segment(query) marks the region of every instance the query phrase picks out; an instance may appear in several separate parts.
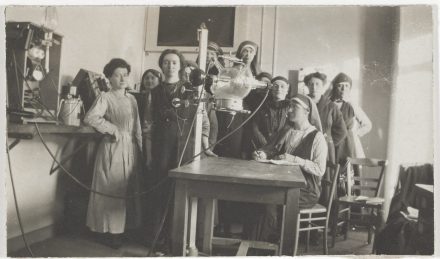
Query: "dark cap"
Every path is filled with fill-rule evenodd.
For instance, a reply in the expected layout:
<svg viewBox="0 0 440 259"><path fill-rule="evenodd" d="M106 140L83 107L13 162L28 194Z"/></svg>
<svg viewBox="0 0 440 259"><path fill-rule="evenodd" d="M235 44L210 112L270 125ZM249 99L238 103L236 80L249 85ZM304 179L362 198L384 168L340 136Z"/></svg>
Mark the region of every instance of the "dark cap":
<svg viewBox="0 0 440 259"><path fill-rule="evenodd" d="M321 80L321 82L322 80L324 85L325 85L327 78L328 77L324 74L319 72L317 72L309 74L304 77L304 81L303 79L305 85L308 85L309 81L313 78L317 78Z"/></svg>
<svg viewBox="0 0 440 259"><path fill-rule="evenodd" d="M344 82L348 82L350 85L351 87L352 83L352 79L349 76L344 73L340 72L342 73L340 73L333 79L332 84L334 86L335 86L340 83Z"/></svg>

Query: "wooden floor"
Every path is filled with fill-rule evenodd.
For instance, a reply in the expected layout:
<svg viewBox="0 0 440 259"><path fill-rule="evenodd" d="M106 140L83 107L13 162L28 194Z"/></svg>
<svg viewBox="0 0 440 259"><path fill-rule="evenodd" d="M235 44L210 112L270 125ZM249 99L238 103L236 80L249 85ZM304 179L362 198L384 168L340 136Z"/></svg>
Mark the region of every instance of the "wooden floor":
<svg viewBox="0 0 440 259"><path fill-rule="evenodd" d="M148 248L139 242L132 240L125 240L122 247L118 249L113 249L97 242L91 237L87 235L61 235L32 245L31 249L36 257L144 257L148 256ZM329 255L366 255L371 254L372 249L372 245L366 244L367 234L365 231L358 229L358 231L349 231L349 239L344 241L342 237L339 237L334 248L329 248ZM311 246L309 253L304 253L304 245L300 244L298 255L322 255L322 245L316 246ZM13 253L8 253L8 257L29 257L27 250L23 249ZM220 250L214 250L216 256L221 255L227 256L231 254L231 251L225 251L224 253Z"/></svg>

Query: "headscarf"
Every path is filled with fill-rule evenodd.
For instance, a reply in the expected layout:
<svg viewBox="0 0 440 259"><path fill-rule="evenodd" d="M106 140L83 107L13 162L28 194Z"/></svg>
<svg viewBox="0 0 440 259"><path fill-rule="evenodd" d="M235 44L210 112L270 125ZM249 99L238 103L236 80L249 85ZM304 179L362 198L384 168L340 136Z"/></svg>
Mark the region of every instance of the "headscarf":
<svg viewBox="0 0 440 259"><path fill-rule="evenodd" d="M254 58L251 63L250 68L254 77L255 76L260 72L258 57L259 59L258 50L258 45L255 43L251 41L243 41L239 46L236 53L236 57L240 59L242 58L241 53L242 55L242 52L245 47L251 47L255 49L255 54Z"/></svg>
<svg viewBox="0 0 440 259"><path fill-rule="evenodd" d="M318 110L316 105L310 97L304 95L298 94L289 99L290 102L294 102L299 99L300 100L304 103L306 104L309 109L309 121L312 125L316 127L316 129L322 132L322 126Z"/></svg>
<svg viewBox="0 0 440 259"><path fill-rule="evenodd" d="M221 55L223 55L223 52L221 48L217 43L210 41L208 43L207 49L210 50L215 51L219 57L220 54Z"/></svg>
<svg viewBox="0 0 440 259"><path fill-rule="evenodd" d="M289 86L289 83L287 79L285 77L281 76L277 76L271 80L271 83L274 83L276 81L283 81L287 83Z"/></svg>

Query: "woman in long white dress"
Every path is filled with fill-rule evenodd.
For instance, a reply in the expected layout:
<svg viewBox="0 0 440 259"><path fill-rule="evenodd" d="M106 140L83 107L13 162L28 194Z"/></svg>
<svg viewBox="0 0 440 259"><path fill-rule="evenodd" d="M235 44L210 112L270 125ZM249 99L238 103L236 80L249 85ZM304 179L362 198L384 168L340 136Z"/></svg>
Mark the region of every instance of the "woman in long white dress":
<svg viewBox="0 0 440 259"><path fill-rule="evenodd" d="M122 235L127 228L134 228L140 226L140 206L139 197L133 198L133 194L139 190L141 166L140 162L142 141L140 122L136 100L131 94L125 93L128 85L128 76L130 72L130 65L122 59L112 59L104 68L104 74L110 80L111 91L101 93L85 116L84 122L91 126L104 135L98 147L95 163L93 176L92 189L101 193L91 192L87 214L87 225L91 231L103 234L99 240L116 249L122 245ZM120 198L107 196L100 193L121 197L132 196L125 198Z"/></svg>

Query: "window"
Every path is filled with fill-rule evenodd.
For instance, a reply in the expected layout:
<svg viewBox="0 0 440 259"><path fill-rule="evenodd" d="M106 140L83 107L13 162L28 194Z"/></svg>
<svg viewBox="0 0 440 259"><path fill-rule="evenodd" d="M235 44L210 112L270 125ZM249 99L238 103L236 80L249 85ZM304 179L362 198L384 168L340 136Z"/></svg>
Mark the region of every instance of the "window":
<svg viewBox="0 0 440 259"><path fill-rule="evenodd" d="M246 16L246 7L148 7L146 17L146 38L145 51L162 51L168 48L177 48L182 51L187 52L196 52L198 47L197 30L204 21L209 31L208 39L214 41L220 45L224 51L231 51L236 49L241 41L244 40L245 28L237 26L244 23Z"/></svg>

